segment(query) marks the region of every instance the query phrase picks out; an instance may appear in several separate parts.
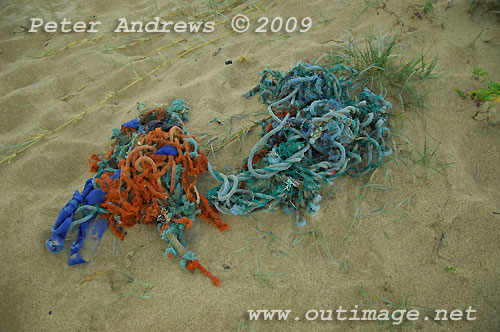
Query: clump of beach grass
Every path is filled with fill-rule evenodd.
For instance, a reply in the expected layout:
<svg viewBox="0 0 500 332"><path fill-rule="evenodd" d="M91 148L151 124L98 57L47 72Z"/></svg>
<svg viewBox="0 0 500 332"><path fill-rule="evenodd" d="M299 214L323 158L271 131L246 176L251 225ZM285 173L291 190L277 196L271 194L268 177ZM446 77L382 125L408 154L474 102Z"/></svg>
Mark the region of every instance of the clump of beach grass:
<svg viewBox="0 0 500 332"><path fill-rule="evenodd" d="M410 105L420 107L424 106L423 90L422 83L427 80L437 78L435 70L438 59L437 55L430 58L423 48L416 56L409 56L396 52L403 47L398 41L399 34L397 30L391 35L383 34L366 36L364 42L359 43L351 36L339 52L332 51L326 57L333 64L344 64L356 69L360 72L355 78L356 83L361 87L366 86L372 89L376 89L383 95L395 93L394 97L400 101L404 112L404 105Z"/></svg>

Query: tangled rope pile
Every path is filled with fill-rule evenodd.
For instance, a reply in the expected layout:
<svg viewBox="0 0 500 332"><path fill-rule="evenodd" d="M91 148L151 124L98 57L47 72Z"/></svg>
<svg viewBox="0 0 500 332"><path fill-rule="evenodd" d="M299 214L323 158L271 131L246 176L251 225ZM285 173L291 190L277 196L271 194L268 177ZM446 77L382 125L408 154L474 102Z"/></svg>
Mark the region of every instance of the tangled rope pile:
<svg viewBox="0 0 500 332"><path fill-rule="evenodd" d="M168 109L158 108L146 109L141 102L137 106L142 108L138 117L113 130L114 145L104 160L93 154L89 159L94 177L88 179L82 192L76 191L72 198L61 211L52 229L52 235L45 245L53 253L60 251L72 229L78 228L76 239L71 246L69 265L85 263L79 252L87 238L98 243L108 224L116 237L123 240L126 234L124 229L140 224L156 224L167 245L165 257L181 256L180 265L187 271L200 270L218 286L219 279L202 266L199 259L193 252L185 250L184 230L191 228L196 217L200 217L222 231L228 228L210 204L223 214L246 215L265 209L272 210L282 207L289 213L295 213L298 226L306 223L299 211L303 207L313 216L320 210L321 188L341 175L362 176L380 165L384 157L393 152L386 143L390 135L387 125L389 103L366 88L359 92L352 80L358 73L355 69L340 64L329 68L300 62L284 75L277 71L265 69L259 84L243 96L249 97L259 93L263 102L268 105L269 116L260 122L263 136L254 146L239 173L227 175L214 170L208 162L206 155L199 150L199 141L185 130L183 120L187 120L187 107L182 100L174 100ZM208 200L196 187L198 176L208 170L220 184L208 192Z"/></svg>
<svg viewBox="0 0 500 332"><path fill-rule="evenodd" d="M273 210L281 206L289 213L295 212L297 224L302 225L306 221L299 213L299 208L305 208L313 216L319 211L320 191L324 184L332 184L334 178L347 174L351 176L362 176L380 165L384 157L393 152L386 142L391 133L387 126L389 103L366 88L355 95L356 88L351 79L357 75L357 70L339 64L329 68L300 62L283 76L279 71L265 69L259 84L243 96L249 97L259 93L263 103L268 105L269 118L262 120L263 137L256 143L239 173L226 175L214 170L209 163L208 169L212 176L222 183L208 192L209 198L219 211L225 214L244 215L263 209Z"/></svg>
<svg viewBox="0 0 500 332"><path fill-rule="evenodd" d="M215 226L221 231L228 227L211 207L206 197L198 192L196 185L198 176L207 171L207 156L198 149L199 141L185 130L183 120L187 119L187 108L182 100L175 100L167 111L162 108L143 109L138 117L122 125L121 129L114 129L112 137L115 143L105 159L101 159L96 155L92 155L89 161L91 165L91 172L95 172L95 176L88 180L82 193L75 192L73 199L63 208L52 230L52 236L47 242L47 247L54 253L60 251L64 245L64 241L70 229L79 226L78 239L72 244L69 265L85 262L79 253L92 220L107 220L115 236L123 240L126 234L123 229L139 224L156 224L168 246L165 253L165 257L172 258L180 253L182 257L180 264L187 272L197 268L210 278L218 286L219 280L203 267L193 252L184 250L185 243L183 231L192 227L193 222L197 216ZM104 230L100 229L99 238Z"/></svg>

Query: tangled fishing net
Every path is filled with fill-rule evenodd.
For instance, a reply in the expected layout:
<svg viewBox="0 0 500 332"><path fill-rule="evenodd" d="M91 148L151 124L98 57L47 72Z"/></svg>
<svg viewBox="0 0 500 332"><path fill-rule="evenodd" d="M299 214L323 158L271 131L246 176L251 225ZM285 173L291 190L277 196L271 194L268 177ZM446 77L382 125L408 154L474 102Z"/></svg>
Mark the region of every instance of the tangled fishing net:
<svg viewBox="0 0 500 332"><path fill-rule="evenodd" d="M69 265L86 262L79 253L84 243L87 233L100 239L108 223L116 237L123 240L125 236L125 229L138 224L156 224L167 245L165 256L171 258L180 254L182 258L179 263L187 271L198 269L211 278L215 284L219 286L219 279L206 270L200 263L198 258L192 251L185 251L184 229L190 229L196 217L200 217L222 231L228 227L210 206L206 197L197 191L197 176L207 171L207 156L199 150L199 141L185 130L183 120L187 120L187 108L183 100L175 100L167 110L162 108L144 109L140 112L139 117L122 125L121 129L114 129L112 134L113 146L105 158L101 159L96 155L90 156L91 171L96 175L88 180L82 193L76 191L72 199L61 211L52 229L52 236L47 242L48 249L54 253L60 251L70 230L78 226L77 238L71 247Z"/></svg>
<svg viewBox="0 0 500 332"><path fill-rule="evenodd" d="M341 175L362 176L379 166L384 158L393 152L386 143L390 135L387 125L390 103L366 88L359 90L351 80L358 74L355 69L340 64L330 68L299 62L295 67L283 75L278 71L265 69L259 84L243 96L249 97L259 93L270 115L261 121L262 137L254 146L240 171L235 174L224 174L213 169L204 153L199 150L199 141L185 130L183 120L187 120L187 107L182 100L174 100L168 109L160 108L146 109L141 102L137 108L143 107L138 117L113 130L112 139L115 143L104 160L93 154L89 160L94 177L88 179L82 192L75 191L73 197L61 211L52 229L52 235L45 245L53 253L60 252L69 233L76 228L76 238L70 249L69 266L85 262L79 251L86 242L98 243L108 225L118 239L125 239L125 229L138 224L156 224L167 245L165 257L181 256L180 264L187 271L198 269L219 285L219 279L204 268L195 253L185 250L184 230L191 228L197 216L223 231L228 227L217 214L216 209L224 214L247 215L259 211L272 210L282 207L289 213L295 213L297 224L304 225L305 219L299 214L302 208L314 215L320 210L321 188ZM208 192L208 200L196 187L198 175L208 171L220 184Z"/></svg>
<svg viewBox="0 0 500 332"><path fill-rule="evenodd" d="M384 158L393 152L386 142L391 134L387 126L388 116L387 110L391 108L391 104L367 88L359 91L352 80L358 73L355 69L338 64L327 69L321 66L300 62L283 76L279 71L265 69L259 84L243 96L248 98L258 93L263 103L268 105L269 116L260 122L262 126L262 137L254 146L239 173L226 175L213 169L209 163L208 169L212 176L221 183L208 193L209 198L218 210L224 214L245 215L265 209L272 210L282 206L288 213L295 213L297 224L304 225L305 219L298 214L302 207L314 216L320 208L321 188L326 184L332 184L334 179L344 174L359 177L378 167Z"/></svg>

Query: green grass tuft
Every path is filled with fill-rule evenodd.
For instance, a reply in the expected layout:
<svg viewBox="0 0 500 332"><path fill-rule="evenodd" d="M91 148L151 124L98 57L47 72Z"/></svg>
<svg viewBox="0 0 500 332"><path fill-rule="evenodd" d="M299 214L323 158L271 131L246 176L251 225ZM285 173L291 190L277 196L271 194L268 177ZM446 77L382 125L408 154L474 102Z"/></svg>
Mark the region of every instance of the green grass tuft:
<svg viewBox="0 0 500 332"><path fill-rule="evenodd" d="M423 5L423 9L425 13L426 13L430 12L433 8L433 5L431 1L427 0L425 4Z"/></svg>
<svg viewBox="0 0 500 332"><path fill-rule="evenodd" d="M359 45L351 38L341 52L337 54L332 52L329 56L333 64L346 64L359 70L359 74L355 79L359 86L368 86L371 88L378 88L380 93L385 94L389 91L396 91L395 98L400 100L402 107L406 103L420 107L423 107L422 88L422 84L425 80L438 78L435 73L435 69L438 59L437 55L429 60L426 52L422 49L420 53L412 58L395 52L401 46L398 42L398 33L396 32L391 35L367 36L363 45Z"/></svg>
<svg viewBox="0 0 500 332"><path fill-rule="evenodd" d="M471 92L471 97L477 101L480 104L491 101L495 101L500 102L500 82L495 82L490 80L489 84L487 88L481 88L477 90Z"/></svg>
<svg viewBox="0 0 500 332"><path fill-rule="evenodd" d="M500 82L496 82L490 79L487 72L483 67L479 66L475 66L472 70L473 78L477 80L481 77L483 82L489 79L488 87L483 87L473 91L469 94L459 89L455 89L460 97L463 98L470 96L471 99L475 101L478 106L484 103L491 102L491 101L500 102ZM493 107L491 103L489 107Z"/></svg>
<svg viewBox="0 0 500 332"><path fill-rule="evenodd" d="M475 66L472 71L472 73L477 79L477 77L481 77L486 78L487 76L487 72L480 66Z"/></svg>

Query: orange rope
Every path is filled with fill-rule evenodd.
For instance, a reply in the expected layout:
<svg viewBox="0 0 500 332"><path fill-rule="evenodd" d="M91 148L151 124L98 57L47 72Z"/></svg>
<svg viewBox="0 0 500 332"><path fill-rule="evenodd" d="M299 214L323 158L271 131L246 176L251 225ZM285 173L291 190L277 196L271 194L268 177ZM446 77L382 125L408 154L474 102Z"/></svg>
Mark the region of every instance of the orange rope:
<svg viewBox="0 0 500 332"><path fill-rule="evenodd" d="M198 175L207 172L208 161L206 155L200 152L193 160L190 153L194 151L194 147L189 141L190 137L199 143L197 139L185 133L178 126L173 126L167 133L158 128L140 136L136 147L130 151L126 159L119 162L121 173L120 178L111 180L108 173L103 174L101 178L95 178L96 182L106 194L106 201L102 203L101 207L109 211L108 217L114 234L120 239L124 239L124 233L121 227L131 227L139 223L149 224L157 219L161 209L158 200L165 200L166 196L174 194L177 179L176 174L177 164L182 165L183 170L179 180L189 202L195 202L198 198L194 191ZM200 194L197 206L200 210L199 217L223 231L230 226L223 222L204 196ZM177 156L171 156L156 155L155 152L166 145L174 146L177 150ZM169 170L171 171L169 193L165 192L161 177ZM180 218L172 218L173 222L184 224L187 230L192 227L192 219L185 217ZM101 160L94 154L90 159L92 171L97 171L97 163ZM157 111L160 120L163 109L148 110L143 116ZM112 152L107 155L110 157Z"/></svg>
<svg viewBox="0 0 500 332"><path fill-rule="evenodd" d="M186 265L186 269L190 271L194 271L195 268L199 269L200 271L204 273L204 275L209 277L216 286L218 287L220 286L220 282L219 278L214 275L210 272L204 267L200 264L199 260L195 260L193 261L189 261Z"/></svg>

